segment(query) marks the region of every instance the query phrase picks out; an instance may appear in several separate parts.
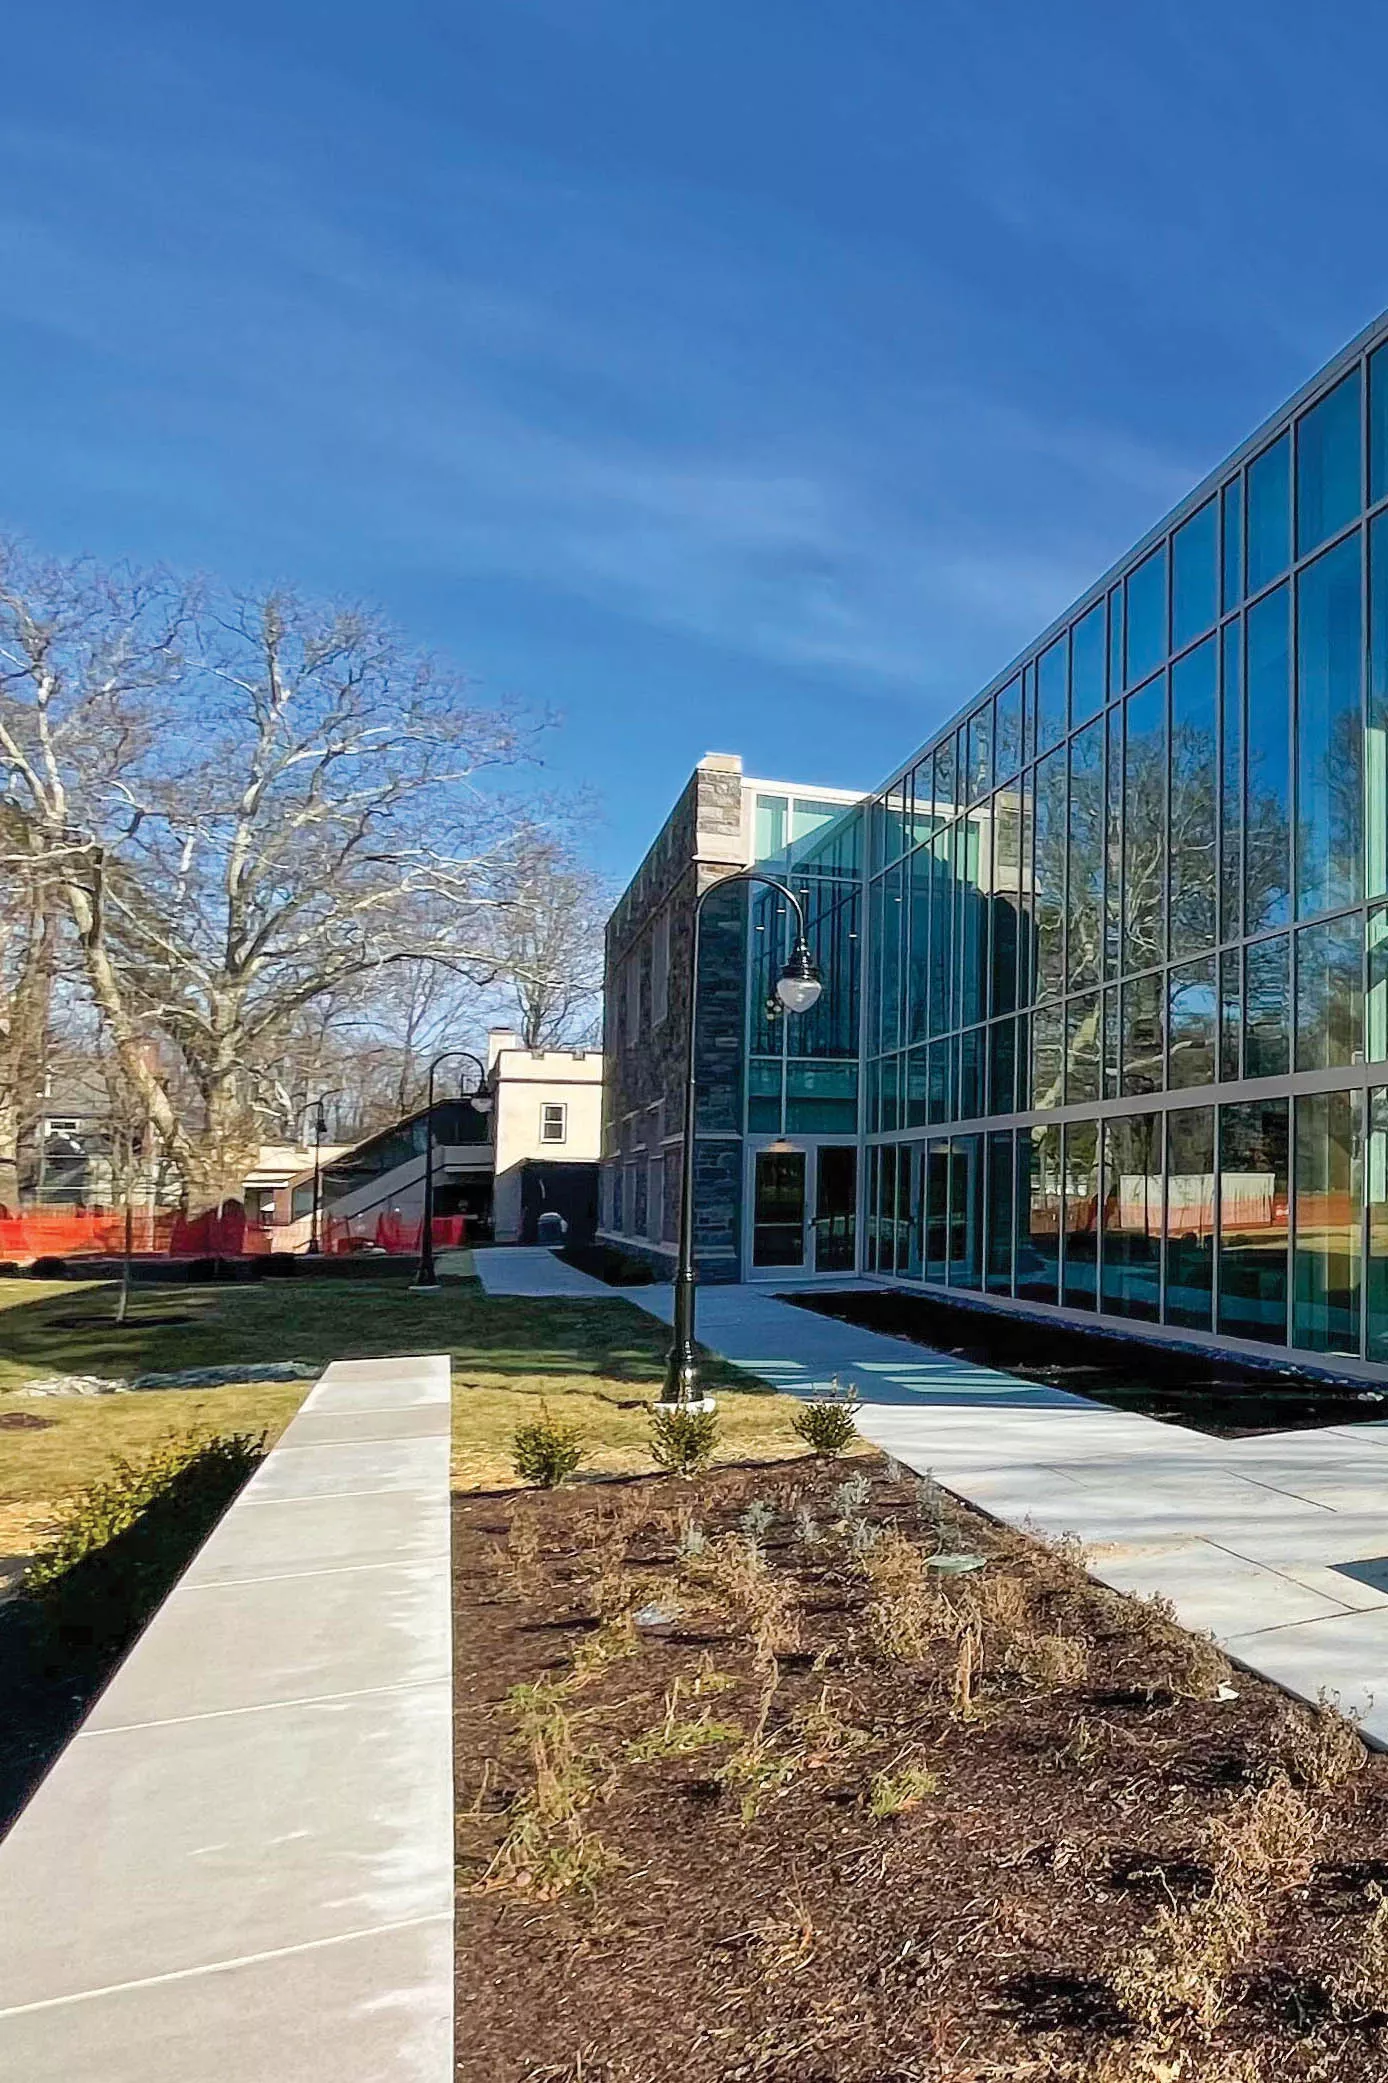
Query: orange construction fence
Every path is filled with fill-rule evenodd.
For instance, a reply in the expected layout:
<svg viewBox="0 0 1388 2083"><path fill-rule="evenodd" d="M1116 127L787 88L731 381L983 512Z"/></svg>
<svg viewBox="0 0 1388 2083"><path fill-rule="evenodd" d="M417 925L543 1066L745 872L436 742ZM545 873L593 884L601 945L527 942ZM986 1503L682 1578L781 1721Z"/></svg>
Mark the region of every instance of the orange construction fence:
<svg viewBox="0 0 1388 2083"><path fill-rule="evenodd" d="M274 1251L274 1231L247 1221L243 1207L232 1201L191 1218L179 1210L132 1209L132 1246L138 1255L185 1258L260 1256ZM119 1256L125 1248L125 1210L80 1209L48 1207L9 1213L0 1208L0 1260L23 1264L45 1257ZM391 1255L414 1255L419 1249L423 1219L388 1211L342 1220L326 1215L322 1222L323 1251L340 1255L372 1246ZM461 1248L465 1239L465 1217L456 1215L434 1218L433 1235L436 1249Z"/></svg>

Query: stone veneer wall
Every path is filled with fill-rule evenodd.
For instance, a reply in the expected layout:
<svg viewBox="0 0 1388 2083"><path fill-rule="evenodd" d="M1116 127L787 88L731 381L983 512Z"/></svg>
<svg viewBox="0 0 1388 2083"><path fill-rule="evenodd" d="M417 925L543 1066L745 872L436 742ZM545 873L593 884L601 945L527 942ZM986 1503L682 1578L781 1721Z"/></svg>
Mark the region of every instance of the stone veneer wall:
<svg viewBox="0 0 1388 2083"><path fill-rule="evenodd" d="M741 764L732 756L711 755L696 771L608 922L605 966L605 1095L602 1232L671 1273L678 1226L680 1145L695 894L745 862ZM697 1056L700 1093L696 1163L696 1248L701 1279L723 1282L739 1278L744 1054L746 893L741 887L705 904ZM670 918L667 1012L660 1024L653 1023L652 953L655 924L664 910ZM660 1223L646 1207L647 1166L662 1156ZM628 1183L619 1224L611 1220L612 1173L620 1168ZM639 981L637 1017L632 1028L628 978L634 961Z"/></svg>

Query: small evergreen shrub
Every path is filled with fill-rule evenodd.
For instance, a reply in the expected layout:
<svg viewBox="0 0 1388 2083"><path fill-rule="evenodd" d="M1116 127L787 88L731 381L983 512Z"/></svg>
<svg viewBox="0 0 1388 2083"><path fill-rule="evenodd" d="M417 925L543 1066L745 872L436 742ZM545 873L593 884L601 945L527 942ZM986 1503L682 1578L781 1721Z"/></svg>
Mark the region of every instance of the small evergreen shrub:
<svg viewBox="0 0 1388 2083"><path fill-rule="evenodd" d="M546 1405L542 1402L539 1417L517 1427L512 1440L512 1466L525 1483L545 1489L558 1487L576 1472L585 1456L579 1432L552 1417Z"/></svg>
<svg viewBox="0 0 1388 2083"><path fill-rule="evenodd" d="M671 1475L692 1476L703 1471L709 1465L717 1443L718 1427L716 1412L676 1408L656 1409L652 1418L650 1451L658 1467Z"/></svg>
<svg viewBox="0 0 1388 2083"><path fill-rule="evenodd" d="M40 1256L33 1261L29 1268L30 1277L40 1280L56 1281L67 1279L69 1271L67 1261L61 1257L49 1256Z"/></svg>
<svg viewBox="0 0 1388 2083"><path fill-rule="evenodd" d="M834 1458L848 1451L857 1439L857 1418L860 1405L855 1392L841 1393L835 1381L835 1395L800 1404L792 1420L793 1429L814 1455L820 1458Z"/></svg>

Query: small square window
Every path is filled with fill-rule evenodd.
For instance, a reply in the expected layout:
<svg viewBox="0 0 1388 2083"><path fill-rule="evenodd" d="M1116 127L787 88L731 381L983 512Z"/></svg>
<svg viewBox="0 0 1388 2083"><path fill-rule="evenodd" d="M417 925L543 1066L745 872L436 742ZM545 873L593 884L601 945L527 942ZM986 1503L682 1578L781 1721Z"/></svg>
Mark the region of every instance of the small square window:
<svg viewBox="0 0 1388 2083"><path fill-rule="evenodd" d="M544 1103L541 1109L540 1141L549 1144L563 1143L566 1139L566 1105L562 1103Z"/></svg>

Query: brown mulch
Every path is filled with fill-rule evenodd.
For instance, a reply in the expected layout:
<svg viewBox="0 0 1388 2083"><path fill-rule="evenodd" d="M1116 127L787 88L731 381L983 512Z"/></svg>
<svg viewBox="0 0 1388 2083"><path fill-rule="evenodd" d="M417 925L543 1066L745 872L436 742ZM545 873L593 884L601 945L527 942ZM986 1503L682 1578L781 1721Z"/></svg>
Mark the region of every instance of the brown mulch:
<svg viewBox="0 0 1388 2083"><path fill-rule="evenodd" d="M1371 2083L1388 2078L1388 1933L1375 1911L1388 1881L1388 1758L1371 1757L1336 1786L1316 1788L1289 1725L1313 1720L1263 1683L1195 1653L1163 1613L1095 1586L1065 1552L1033 1544L876 1460L717 1471L691 1484L661 1478L455 1500L458 1856L457 2076L469 2083L954 2083L987 2078L1093 2078L1095 2083ZM1197 1915L1215 1883L1219 1835L1275 1779L1305 1824L1311 1853L1283 1850L1259 1893L1252 1935L1222 1977L1213 2021L1174 2002L1155 2023L1125 2007L1120 1976L1164 1910ZM543 1858L517 1857L506 1836L536 1780L512 1687L562 1683L602 1630L618 1652L556 1700L587 1782L577 1831L595 1864L586 1884L561 1889ZM835 1487L866 1468L872 1495L853 1515L924 1548L987 1554L985 1570L930 1579L959 1618L905 1654L874 1637L863 1545L836 1531ZM792 1599L799 1646L754 1647L744 1609L708 1582L710 1557L732 1554L746 1507L759 1501L776 1513L758 1537L764 1576ZM911 1769L928 1773L903 1811L880 1820L869 1806L878 1774L902 1788ZM723 1738L662 1756L651 1732L708 1718ZM1087 1645L1087 1668L1057 1672L1035 1664L1035 1640ZM982 1654L971 1710L961 1714L956 1693L963 1636ZM723 1771L744 1761L761 1717L759 1800ZM692 1565L677 1550L681 1524L693 1520L711 1544ZM633 1626L621 1614L650 1603L676 1618ZM794 1515L806 1506L820 1536L807 1544ZM1200 1697L1224 1674L1237 1697Z"/></svg>

